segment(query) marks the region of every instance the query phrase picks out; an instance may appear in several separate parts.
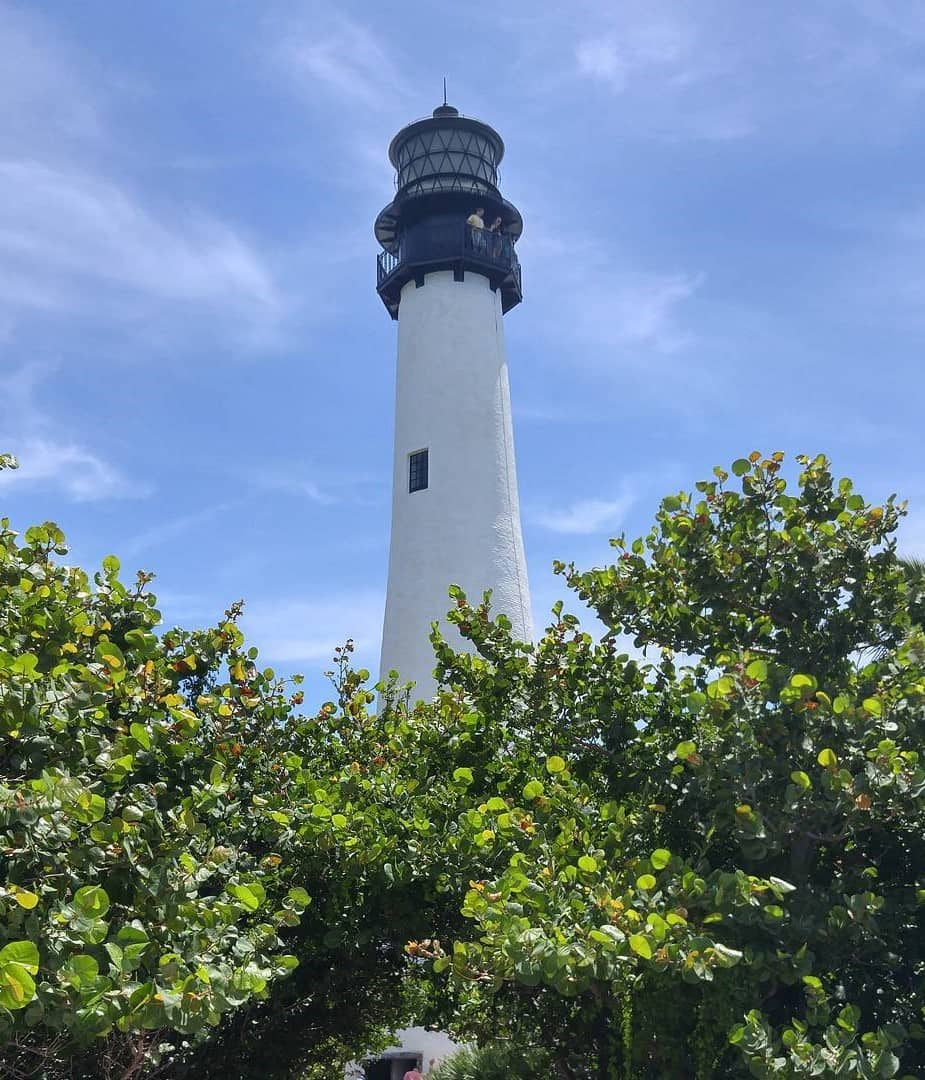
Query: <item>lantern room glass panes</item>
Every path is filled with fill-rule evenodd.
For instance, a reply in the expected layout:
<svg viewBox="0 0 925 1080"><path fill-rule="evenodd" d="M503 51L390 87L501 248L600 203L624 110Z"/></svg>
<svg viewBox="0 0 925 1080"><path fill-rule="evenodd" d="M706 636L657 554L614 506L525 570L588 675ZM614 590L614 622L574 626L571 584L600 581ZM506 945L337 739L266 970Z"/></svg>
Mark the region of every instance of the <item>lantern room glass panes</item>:
<svg viewBox="0 0 925 1080"><path fill-rule="evenodd" d="M489 139L477 132L456 128L439 128L411 136L398 149L398 188L415 193L449 190L484 192L497 185L497 169L495 161L495 146Z"/></svg>

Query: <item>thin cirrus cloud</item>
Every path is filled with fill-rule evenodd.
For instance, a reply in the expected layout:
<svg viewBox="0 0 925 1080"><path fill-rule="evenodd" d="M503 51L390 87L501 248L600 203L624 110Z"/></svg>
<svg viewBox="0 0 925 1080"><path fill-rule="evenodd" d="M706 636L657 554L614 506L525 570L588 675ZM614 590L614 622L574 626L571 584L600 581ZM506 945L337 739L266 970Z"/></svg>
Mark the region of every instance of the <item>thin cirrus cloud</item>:
<svg viewBox="0 0 925 1080"><path fill-rule="evenodd" d="M0 92L4 105L0 118L0 147L5 143L31 148L60 146L63 140L94 140L103 133L99 102L76 70L78 60L57 37L52 24L35 13L0 2L0 40L3 44L3 62L0 66Z"/></svg>
<svg viewBox="0 0 925 1080"><path fill-rule="evenodd" d="M268 22L267 63L284 87L315 115L318 129L337 151L328 161L328 179L335 178L340 192L363 192L364 200L374 193L377 197L390 191L391 171L383 146L383 130L391 125L385 118L391 114L403 123L414 97L384 34L343 14L314 11L311 18Z"/></svg>
<svg viewBox="0 0 925 1080"><path fill-rule="evenodd" d="M305 90L317 91L319 87L339 101L379 111L394 109L396 100L406 93L405 79L383 43L383 38L368 27L343 15L321 16L316 13L312 20L273 29L278 33L272 52L274 57L282 61L286 74Z"/></svg>
<svg viewBox="0 0 925 1080"><path fill-rule="evenodd" d="M180 209L162 197L156 206L134 183L117 175L112 165L131 136L115 134L105 120L113 86L100 83L97 67L58 33L54 23L27 9L0 3L0 38L4 43L0 86L6 106L0 119L0 318L5 334L22 319L60 317L93 321L157 318L159 334L167 333L174 314L187 328L192 315L219 333L233 330L247 339L263 339L277 329L285 310L273 270L254 244L236 227L199 210Z"/></svg>
<svg viewBox="0 0 925 1080"><path fill-rule="evenodd" d="M592 83L631 104L616 112L614 124L639 135L660 139L732 140L769 132L790 142L824 133L828 141L864 130L878 140L896 138L918 119L925 90L922 61L925 44L925 13L917 0L846 0L841 4L811 3L781 8L745 7L731 0L685 7L662 0L629 1L616 9L610 4L592 3L572 48L573 73L578 82Z"/></svg>
<svg viewBox="0 0 925 1080"><path fill-rule="evenodd" d="M543 528L556 533L574 535L591 535L605 530L618 528L635 501L634 496L623 495L613 500L593 499L579 500L562 508L535 511L531 516L532 521Z"/></svg>
<svg viewBox="0 0 925 1080"><path fill-rule="evenodd" d="M60 491L71 500L78 502L89 502L113 498L142 497L148 493L147 489L133 486L123 474L91 451L77 444L40 438L30 438L20 441L10 439L10 447L15 453L20 465L19 469L0 472L0 488L26 487L41 488L49 487Z"/></svg>
<svg viewBox="0 0 925 1080"><path fill-rule="evenodd" d="M245 607L242 626L248 636L258 643L262 654L275 662L316 666L331 660L336 646L343 645L349 637L356 643L358 659L372 664L380 639L384 598L381 592L361 589L325 599L301 600L284 600L276 603L260 602Z"/></svg>
<svg viewBox="0 0 925 1080"><path fill-rule="evenodd" d="M250 312L275 319L280 303L271 275L255 252L229 227L199 216L170 223L156 217L119 187L101 177L34 161L0 161L0 254L7 270L21 283L13 299L47 308L83 307L88 290L117 289L157 301L248 306Z"/></svg>
<svg viewBox="0 0 925 1080"><path fill-rule="evenodd" d="M98 453L87 447L80 438L61 433L63 425L55 423L38 401L38 388L43 380L52 373L53 368L29 362L3 376L2 389L5 411L0 419L0 453L12 453L18 461L19 468L0 473L0 488L19 489L56 490L73 502L91 502L114 498L141 498L150 493L148 486L133 483L119 470Z"/></svg>
<svg viewBox="0 0 925 1080"><path fill-rule="evenodd" d="M541 228L530 239L530 254L535 292L540 295L541 318L549 320L551 332L565 335L570 341L598 347L581 353L586 367L617 369L646 363L650 353L670 354L679 352L691 344L694 334L685 322L683 306L699 292L705 280L701 274L687 270L646 271L621 264L610 246L591 235L572 230L566 239ZM556 316L562 309L571 313L567 321Z"/></svg>

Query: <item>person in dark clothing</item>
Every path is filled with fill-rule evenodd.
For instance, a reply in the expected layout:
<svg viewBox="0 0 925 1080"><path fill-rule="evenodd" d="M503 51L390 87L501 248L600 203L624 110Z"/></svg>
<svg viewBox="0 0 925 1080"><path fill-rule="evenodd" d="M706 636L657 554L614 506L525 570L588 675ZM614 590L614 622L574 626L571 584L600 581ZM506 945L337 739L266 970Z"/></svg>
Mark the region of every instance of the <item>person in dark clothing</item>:
<svg viewBox="0 0 925 1080"><path fill-rule="evenodd" d="M504 238L502 218L499 216L494 219L489 228L491 234L490 243L490 252L494 258L500 258L503 253Z"/></svg>

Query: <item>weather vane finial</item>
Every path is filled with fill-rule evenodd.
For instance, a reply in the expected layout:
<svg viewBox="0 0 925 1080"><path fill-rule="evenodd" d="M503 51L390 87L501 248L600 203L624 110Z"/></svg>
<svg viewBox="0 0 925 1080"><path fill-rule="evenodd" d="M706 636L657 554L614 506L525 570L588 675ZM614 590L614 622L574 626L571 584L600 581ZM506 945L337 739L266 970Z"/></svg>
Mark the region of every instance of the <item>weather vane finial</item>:
<svg viewBox="0 0 925 1080"><path fill-rule="evenodd" d="M443 105L446 106L447 104L447 94L446 77L444 76L443 80L443 84L444 96Z"/></svg>

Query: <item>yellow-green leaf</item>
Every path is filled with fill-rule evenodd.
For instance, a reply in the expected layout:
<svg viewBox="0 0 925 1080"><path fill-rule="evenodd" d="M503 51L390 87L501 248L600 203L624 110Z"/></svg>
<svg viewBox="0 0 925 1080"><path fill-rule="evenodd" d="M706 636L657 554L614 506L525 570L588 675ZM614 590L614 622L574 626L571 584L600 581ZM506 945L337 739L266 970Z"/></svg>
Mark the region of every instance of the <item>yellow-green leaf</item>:
<svg viewBox="0 0 925 1080"><path fill-rule="evenodd" d="M651 959L653 954L652 948L650 943L644 935L637 934L629 937L628 939L631 950L644 959Z"/></svg>
<svg viewBox="0 0 925 1080"><path fill-rule="evenodd" d="M657 870L663 869L670 863L671 857L671 853L666 849L657 849L650 855L650 860L653 866Z"/></svg>
<svg viewBox="0 0 925 1080"><path fill-rule="evenodd" d="M35 908L39 901L39 896L35 893L12 885L11 889L13 897L17 904L23 908L29 910Z"/></svg>

